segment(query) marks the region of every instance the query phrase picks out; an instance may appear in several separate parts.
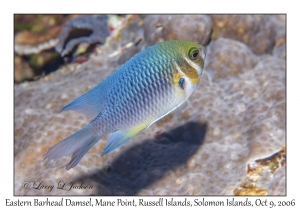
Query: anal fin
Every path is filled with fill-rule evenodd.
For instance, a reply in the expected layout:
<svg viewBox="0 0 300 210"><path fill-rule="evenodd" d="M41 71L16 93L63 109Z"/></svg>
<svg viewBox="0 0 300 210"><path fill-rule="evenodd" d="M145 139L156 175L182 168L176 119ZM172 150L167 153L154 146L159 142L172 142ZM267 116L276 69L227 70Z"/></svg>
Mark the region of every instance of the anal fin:
<svg viewBox="0 0 300 210"><path fill-rule="evenodd" d="M114 133L110 134L109 138L103 151L101 155L102 156L111 152L116 149L125 144L132 138L145 129L149 126L149 123L144 123L139 125L138 125L127 129L115 131Z"/></svg>

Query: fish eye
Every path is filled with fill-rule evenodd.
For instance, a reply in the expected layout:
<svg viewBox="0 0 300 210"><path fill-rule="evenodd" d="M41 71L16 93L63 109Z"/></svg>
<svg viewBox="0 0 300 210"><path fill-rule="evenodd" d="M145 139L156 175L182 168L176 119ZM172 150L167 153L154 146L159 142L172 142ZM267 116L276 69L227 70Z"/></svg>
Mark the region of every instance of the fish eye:
<svg viewBox="0 0 300 210"><path fill-rule="evenodd" d="M182 89L184 89L184 78L180 78L179 80L179 84Z"/></svg>
<svg viewBox="0 0 300 210"><path fill-rule="evenodd" d="M189 55L190 59L194 60L198 58L199 56L199 50L197 49L193 49L192 51L191 49L190 56Z"/></svg>

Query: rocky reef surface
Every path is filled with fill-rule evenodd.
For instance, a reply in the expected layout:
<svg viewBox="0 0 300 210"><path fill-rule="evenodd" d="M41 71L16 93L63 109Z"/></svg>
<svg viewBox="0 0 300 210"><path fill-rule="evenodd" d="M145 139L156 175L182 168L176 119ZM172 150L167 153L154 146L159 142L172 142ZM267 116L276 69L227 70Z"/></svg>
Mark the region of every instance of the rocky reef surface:
<svg viewBox="0 0 300 210"><path fill-rule="evenodd" d="M15 137L14 141L15 195L286 195L285 179L286 89L285 15L128 15L121 24L106 40L104 45L98 46L86 62L79 64L74 63L66 65L54 72L35 81L16 84L14 88L15 112L14 125ZM155 43L173 39L183 39L197 42L207 47L205 66L200 82L190 99L179 108L142 132L128 143L110 154L99 158L108 137L99 141L82 159L76 167L68 171L60 168L67 161L68 157L62 159L51 167L43 165L43 156L51 146L87 124L91 119L71 111L57 113L61 108L106 78L128 59L138 52ZM71 190L67 190L72 182L76 183ZM53 190L46 187L54 186Z"/></svg>

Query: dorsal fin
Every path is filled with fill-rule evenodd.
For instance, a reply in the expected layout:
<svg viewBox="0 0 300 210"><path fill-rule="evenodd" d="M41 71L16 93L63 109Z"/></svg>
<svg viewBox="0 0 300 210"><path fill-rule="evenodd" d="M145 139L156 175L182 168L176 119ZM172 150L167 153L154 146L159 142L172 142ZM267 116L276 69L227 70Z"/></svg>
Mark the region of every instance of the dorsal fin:
<svg viewBox="0 0 300 210"><path fill-rule="evenodd" d="M105 92L107 91L107 85L109 81L106 79L92 89L82 95L69 104L64 107L64 108L60 110L60 112L68 110L72 110L84 115L88 117L89 118L94 118L99 115L99 114L103 108Z"/></svg>

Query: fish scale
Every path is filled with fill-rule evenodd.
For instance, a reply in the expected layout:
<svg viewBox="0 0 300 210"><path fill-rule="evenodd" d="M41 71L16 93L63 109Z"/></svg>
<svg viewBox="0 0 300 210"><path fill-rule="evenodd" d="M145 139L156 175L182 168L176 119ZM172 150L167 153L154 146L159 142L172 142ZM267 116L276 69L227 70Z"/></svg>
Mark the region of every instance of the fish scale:
<svg viewBox="0 0 300 210"><path fill-rule="evenodd" d="M190 41L179 41L166 41L150 47L137 54L127 61L116 71L101 83L78 98L62 109L61 111L72 110L93 118L91 122L83 128L66 138L49 149L45 156L48 163L51 159L55 162L60 157L71 155L71 161L66 164L66 170L75 167L83 156L102 138L111 132L104 150L101 155L107 154L126 143L133 137L181 105L193 92L198 82L203 69L205 54L205 48ZM179 85L179 79L181 79L181 83Z"/></svg>
<svg viewBox="0 0 300 210"><path fill-rule="evenodd" d="M163 88L159 90L159 93L166 93L160 97L164 97L168 96L167 92L165 90L168 88L164 87L170 83L171 74L171 70L168 79L167 77L163 75L158 75L165 81L158 81L154 78L153 77L147 78L151 81L149 82L144 82L140 85L134 86L129 85L127 87L123 85L119 86L115 92L116 92L115 97L113 100L117 100L116 98L118 98L118 105L116 105L121 107L120 113L122 113L126 114L126 112L123 112L122 107L127 108L125 103L127 98L128 97L122 98L123 95L126 96L131 92L141 92L145 94L135 95L135 97L131 98L131 101L138 101L137 107L138 109L136 110L141 110L141 112L148 111L143 108L148 108L147 104L143 104L141 103L143 98L148 100L151 101L155 101L156 98L155 95L148 94L147 95L147 90L151 89L152 85L148 85L151 84L156 83L158 87L159 87ZM145 81L146 78L144 78L143 73L144 72L140 72L141 75L137 75L141 80ZM162 65L161 69L156 69L156 72L163 72L162 69L167 67L163 66ZM136 72L129 72L129 74L136 74ZM136 107L129 107L129 109L134 108ZM129 103L129 105L135 104L133 103ZM144 88L146 91L143 91ZM129 84L131 83L127 83L125 84ZM123 103L120 102L122 100ZM139 115L137 114L137 116L141 116ZM138 81L137 82L139 85Z"/></svg>

